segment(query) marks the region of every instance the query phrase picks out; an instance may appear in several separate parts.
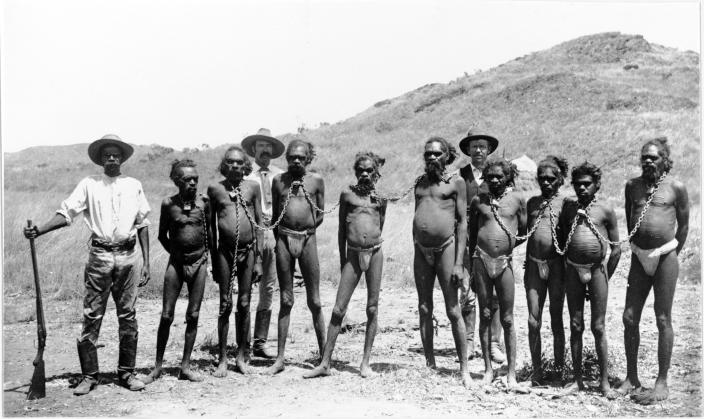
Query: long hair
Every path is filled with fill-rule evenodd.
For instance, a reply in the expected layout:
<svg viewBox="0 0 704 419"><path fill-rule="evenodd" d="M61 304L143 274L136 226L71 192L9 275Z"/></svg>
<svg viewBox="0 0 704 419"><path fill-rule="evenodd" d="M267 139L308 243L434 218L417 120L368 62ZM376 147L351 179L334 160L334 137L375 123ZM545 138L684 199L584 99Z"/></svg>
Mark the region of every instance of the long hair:
<svg viewBox="0 0 704 419"><path fill-rule="evenodd" d="M552 155L547 155L544 159L540 161L537 168L537 172L540 172L541 168L545 168L549 167L555 169L555 173L557 174L559 186L563 185L568 173L568 164L567 160L561 157L556 156Z"/></svg>
<svg viewBox="0 0 704 419"><path fill-rule="evenodd" d="M445 139L441 137L437 136L433 136L426 141L424 146L435 142L440 143L443 150L448 156L446 164L449 165L453 163L459 156L459 155L455 147L449 142Z"/></svg>
<svg viewBox="0 0 704 419"><path fill-rule="evenodd" d="M379 170L385 163L385 158L381 157L378 155L370 151L366 151L362 152L358 152L355 157L355 160L352 169L356 171L360 162L367 160L371 161L374 166L375 171L377 176L380 176Z"/></svg>
<svg viewBox="0 0 704 419"><path fill-rule="evenodd" d="M573 168L571 172L571 176L573 184L578 177L586 175L591 176L594 182L600 187L601 182L602 172L600 168L593 164L587 161L586 161L581 164Z"/></svg>

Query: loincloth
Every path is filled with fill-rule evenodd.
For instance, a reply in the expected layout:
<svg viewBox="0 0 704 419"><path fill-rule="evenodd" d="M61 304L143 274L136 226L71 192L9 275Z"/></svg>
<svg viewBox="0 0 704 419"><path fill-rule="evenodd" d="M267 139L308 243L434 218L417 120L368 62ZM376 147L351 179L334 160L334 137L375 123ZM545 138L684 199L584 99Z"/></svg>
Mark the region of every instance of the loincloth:
<svg viewBox="0 0 704 419"><path fill-rule="evenodd" d="M286 241L289 252L293 258L298 258L300 257L309 237L315 234L315 228L313 228L301 231L293 230L279 225L277 228L278 234L283 235L286 239Z"/></svg>
<svg viewBox="0 0 704 419"><path fill-rule="evenodd" d="M352 246L347 243L347 248L352 251L357 252L359 265L362 272L366 272L369 268L370 263L372 255L382 246L381 240L379 243L370 247L364 248Z"/></svg>
<svg viewBox="0 0 704 419"><path fill-rule="evenodd" d="M595 263L581 264L576 263L572 261L567 257L565 257L566 264L572 266L578 274L580 280L584 285L590 282L592 278L592 273L594 268L599 268L606 277L606 273L603 260ZM608 280L608 276L606 279Z"/></svg>
<svg viewBox="0 0 704 419"><path fill-rule="evenodd" d="M240 243L235 253L235 249L229 248L220 247L220 251L228 258L228 263L231 259L234 264L235 258L237 263L241 263L246 261L247 257L251 251L255 249L256 241L253 241L246 244L242 244Z"/></svg>
<svg viewBox="0 0 704 419"><path fill-rule="evenodd" d="M549 259L544 259L546 260L536 258L529 254L528 253L528 257L531 261L535 262L538 268L539 277L544 281L547 281L549 276L550 270L549 266L550 262L551 262L558 258L556 257Z"/></svg>
<svg viewBox="0 0 704 419"><path fill-rule="evenodd" d="M435 247L427 247L422 245L414 239L414 243L416 247L421 253L429 265L435 266L435 258L437 254L441 253L449 246L454 243L455 238L452 234L448 239L439 246Z"/></svg>
<svg viewBox="0 0 704 419"><path fill-rule="evenodd" d="M647 276L653 276L655 273L659 265L660 257L669 253L677 248L678 244L677 238L670 241L657 248L651 249L642 249L633 243L630 244L632 252L638 259Z"/></svg>
<svg viewBox="0 0 704 419"><path fill-rule="evenodd" d="M168 263L170 264L181 274L184 281L188 282L196 278L200 268L205 265L207 258L207 251L201 254L197 259L193 260L191 258L179 257L172 254Z"/></svg>
<svg viewBox="0 0 704 419"><path fill-rule="evenodd" d="M510 264L512 259L512 255L508 255L493 257L477 246L473 257L481 260L490 279L495 279L501 275Z"/></svg>

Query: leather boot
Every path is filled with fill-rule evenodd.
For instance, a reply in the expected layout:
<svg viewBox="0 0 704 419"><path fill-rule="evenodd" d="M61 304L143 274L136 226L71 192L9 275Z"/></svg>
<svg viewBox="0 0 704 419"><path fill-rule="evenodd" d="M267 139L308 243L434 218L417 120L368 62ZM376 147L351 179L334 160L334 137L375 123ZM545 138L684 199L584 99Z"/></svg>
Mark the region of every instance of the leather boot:
<svg viewBox="0 0 704 419"><path fill-rule="evenodd" d="M261 358L270 359L274 358L274 356L266 352L265 345L268 337L268 333L272 311L270 310L263 310L261 311L257 311L256 315L254 331L253 355Z"/></svg>
<svg viewBox="0 0 704 419"><path fill-rule="evenodd" d="M469 361L477 356L475 352L474 336L476 320L476 307L473 303L471 306L464 309L462 313L466 329L467 351Z"/></svg>
<svg viewBox="0 0 704 419"><path fill-rule="evenodd" d="M98 362L97 349L91 341L86 340L84 341L77 341L77 347L82 373L82 378L78 385L74 388L74 395L78 395L78 396L87 394L98 385Z"/></svg>

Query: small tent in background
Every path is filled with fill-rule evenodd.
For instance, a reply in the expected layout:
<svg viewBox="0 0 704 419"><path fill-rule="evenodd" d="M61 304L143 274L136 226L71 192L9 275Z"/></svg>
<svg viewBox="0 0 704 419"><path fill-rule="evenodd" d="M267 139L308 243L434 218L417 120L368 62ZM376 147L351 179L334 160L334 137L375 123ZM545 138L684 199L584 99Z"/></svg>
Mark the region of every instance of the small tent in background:
<svg viewBox="0 0 704 419"><path fill-rule="evenodd" d="M537 190L538 186L536 181L537 165L531 158L524 154L524 155L510 161L515 164L519 172L518 177L515 181L515 190L520 191L530 191Z"/></svg>

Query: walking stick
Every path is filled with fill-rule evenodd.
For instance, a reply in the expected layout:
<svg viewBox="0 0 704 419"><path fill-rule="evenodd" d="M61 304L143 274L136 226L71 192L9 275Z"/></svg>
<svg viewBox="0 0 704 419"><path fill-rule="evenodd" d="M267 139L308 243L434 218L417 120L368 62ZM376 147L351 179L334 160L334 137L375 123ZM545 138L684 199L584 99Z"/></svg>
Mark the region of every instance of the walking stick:
<svg viewBox="0 0 704 419"><path fill-rule="evenodd" d="M36 294L37 325L38 339L37 354L33 362L34 370L27 398L28 400L32 400L46 397L45 386L45 368L43 356L46 338L46 333L41 292L38 272L36 252L34 238L29 238L30 244ZM32 224L31 220L27 220L27 226L31 228Z"/></svg>

